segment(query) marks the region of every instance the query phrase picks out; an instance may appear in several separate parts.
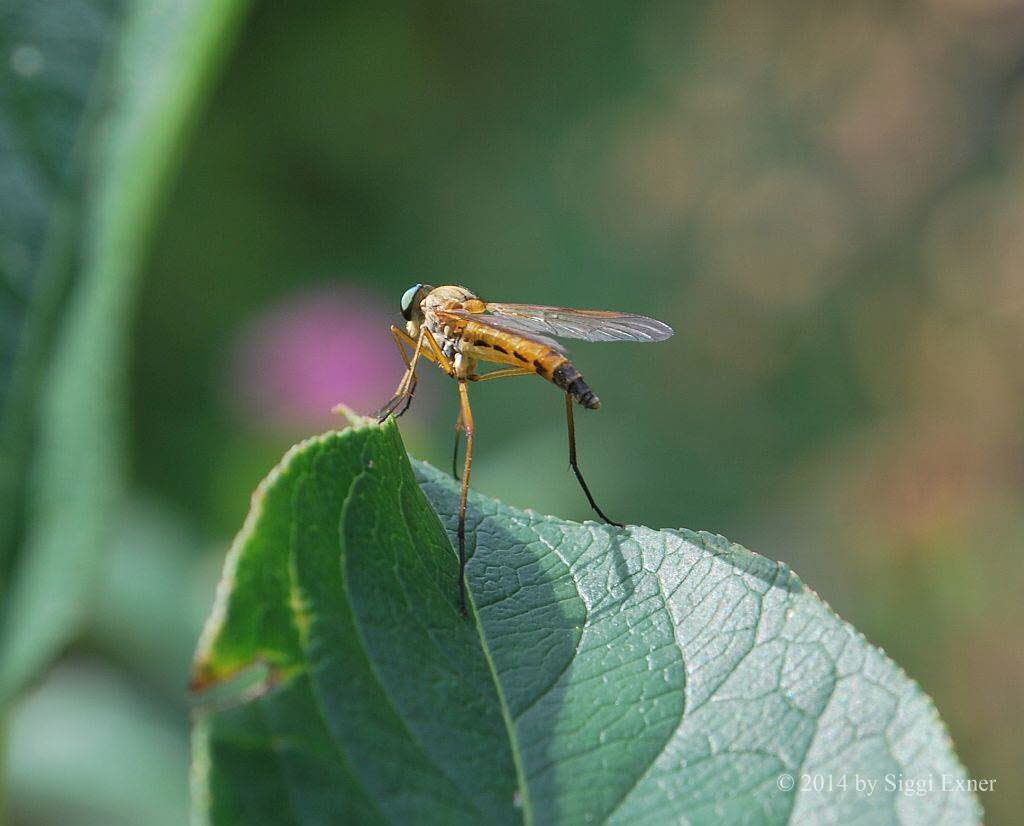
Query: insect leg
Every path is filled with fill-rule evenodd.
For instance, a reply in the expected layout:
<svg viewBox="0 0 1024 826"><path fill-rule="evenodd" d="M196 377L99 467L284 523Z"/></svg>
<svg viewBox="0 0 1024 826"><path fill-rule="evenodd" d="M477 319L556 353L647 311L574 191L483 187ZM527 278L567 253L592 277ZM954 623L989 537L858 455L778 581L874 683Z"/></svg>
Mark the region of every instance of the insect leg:
<svg viewBox="0 0 1024 826"><path fill-rule="evenodd" d="M479 382L508 377L523 375L530 375L535 374L533 370L527 368L517 367L512 367L492 371L488 373L478 375L470 376L469 379L475 382Z"/></svg>
<svg viewBox="0 0 1024 826"><path fill-rule="evenodd" d="M417 340L400 328L391 324L390 331L397 348L407 368L410 366L410 358L408 353L405 348L408 347L415 351ZM432 363L437 363L437 359L433 352L428 348L421 351L420 355Z"/></svg>
<svg viewBox="0 0 1024 826"><path fill-rule="evenodd" d="M438 364L451 378L456 376L454 367L428 328L423 326L418 344L424 357ZM410 405L417 385L418 379L413 370L412 383L406 389L404 404L395 414L396 418L404 414ZM426 348L421 347L422 343L426 343Z"/></svg>
<svg viewBox="0 0 1024 826"><path fill-rule="evenodd" d="M606 523L620 527L624 527L624 525L608 518L596 503L578 465L576 451L574 422L572 405L573 401L571 395L566 393L566 411L569 446L569 461L575 475L592 508Z"/></svg>
<svg viewBox="0 0 1024 826"><path fill-rule="evenodd" d="M455 370L451 362L438 344L430 330L425 327L423 328L423 335L426 340L428 350L432 350L431 357L431 361L436 361L445 372L451 377L455 377Z"/></svg>
<svg viewBox="0 0 1024 826"><path fill-rule="evenodd" d="M407 342L415 348L415 340L406 333L395 326L391 324L390 332L402 359L408 369L410 365L410 358L405 346Z"/></svg>
<svg viewBox="0 0 1024 826"><path fill-rule="evenodd" d="M455 426L455 437L452 461L452 474L456 481L460 479L457 468L459 450L461 438L461 433L463 426L461 408Z"/></svg>
<svg viewBox="0 0 1024 826"><path fill-rule="evenodd" d="M498 370L482 375L471 375L466 378L470 381L477 382L500 378L533 374L534 371L525 368L513 367L511 368ZM461 411L455 426L455 438L452 462L452 475L457 481L460 477L457 470L459 450L463 425Z"/></svg>
<svg viewBox="0 0 1024 826"><path fill-rule="evenodd" d="M466 454L461 485L458 528L459 558L459 581L460 611L464 617L468 616L466 603L465 580L466 553L465 544L465 520L470 476L475 438L475 429L467 391L467 380L459 378L460 410L460 415L467 438Z"/></svg>
<svg viewBox="0 0 1024 826"><path fill-rule="evenodd" d="M534 371L525 368L513 367L494 371L481 375L470 375L466 379L476 382L520 375L532 375ZM463 426L461 410L455 426L455 438L452 462L452 475L457 481L460 477L457 469L459 451Z"/></svg>
<svg viewBox="0 0 1024 826"><path fill-rule="evenodd" d="M416 374L416 367L418 359L423 352L423 342L424 338L422 334L415 343L415 348L411 359L406 355L403 345L412 342L412 338L392 325L392 334L407 366L406 371L392 399L383 406L376 414L378 421L383 422L390 414L395 413L396 417L401 416L408 408L418 380ZM396 411L404 401L404 405L396 414ZM427 355L430 360L435 360Z"/></svg>

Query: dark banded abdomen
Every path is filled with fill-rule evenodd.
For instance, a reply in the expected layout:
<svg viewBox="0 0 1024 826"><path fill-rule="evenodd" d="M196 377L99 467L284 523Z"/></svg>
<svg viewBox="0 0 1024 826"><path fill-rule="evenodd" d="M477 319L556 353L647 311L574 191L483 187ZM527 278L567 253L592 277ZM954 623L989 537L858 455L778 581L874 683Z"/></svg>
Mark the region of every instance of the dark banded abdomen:
<svg viewBox="0 0 1024 826"><path fill-rule="evenodd" d="M581 405L590 409L598 409L601 401L589 387L576 367L570 361L566 361L554 369L551 375L551 381L564 390Z"/></svg>

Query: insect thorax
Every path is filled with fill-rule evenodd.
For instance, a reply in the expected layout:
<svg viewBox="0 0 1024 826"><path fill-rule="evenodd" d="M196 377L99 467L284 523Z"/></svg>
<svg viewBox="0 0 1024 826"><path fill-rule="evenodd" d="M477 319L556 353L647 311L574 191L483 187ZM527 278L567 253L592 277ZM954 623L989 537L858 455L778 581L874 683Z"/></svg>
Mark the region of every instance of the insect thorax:
<svg viewBox="0 0 1024 826"><path fill-rule="evenodd" d="M460 286L448 285L434 288L422 301L422 309L426 313L447 307L460 307L467 302L474 300L479 301L478 297L466 288Z"/></svg>
<svg viewBox="0 0 1024 826"><path fill-rule="evenodd" d="M424 299L421 306L424 318L423 324L430 330L445 356L456 364L457 371L461 366L462 345L461 330L457 330L439 321L435 312L446 308L461 307L467 302L473 300L479 301L476 295L464 287L449 285L435 288Z"/></svg>
<svg viewBox="0 0 1024 826"><path fill-rule="evenodd" d="M446 357L451 361L462 352L462 342L460 333L449 326L441 323L433 312L427 311L424 316L424 324L430 331Z"/></svg>

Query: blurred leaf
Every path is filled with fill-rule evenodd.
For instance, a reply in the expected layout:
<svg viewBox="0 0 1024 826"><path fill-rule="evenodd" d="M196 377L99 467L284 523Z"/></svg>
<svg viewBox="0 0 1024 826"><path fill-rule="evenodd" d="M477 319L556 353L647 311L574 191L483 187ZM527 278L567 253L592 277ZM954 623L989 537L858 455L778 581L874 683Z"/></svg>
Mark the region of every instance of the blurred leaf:
<svg viewBox="0 0 1024 826"><path fill-rule="evenodd" d="M7 63L4 83L0 85L0 203L5 218L0 224L0 456L0 553L6 562L17 533L32 411L38 400L38 381L53 341L54 329L76 263L73 259L77 238L82 187L84 138L97 124L96 100L90 108L90 93L100 73L101 56L117 25L116 3L96 1L62 3L22 1L5 4L0 14L0 40Z"/></svg>
<svg viewBox="0 0 1024 826"><path fill-rule="evenodd" d="M112 45L103 88L93 90L99 109L87 135L78 135L87 148L74 245L61 265L70 267L73 281L51 356L36 359L30 381L39 405L32 435L36 451L25 479L26 528L5 602L6 621L0 632L0 697L16 691L73 633L85 610L97 574L96 557L105 544L121 486L125 370L128 324L135 282L151 228L186 128L195 120L200 101L224 52L243 0L173 2L169 0L143 0L129 4L116 30L111 17L97 36ZM21 14L38 16L40 28L64 29L74 23L62 16L63 3L26 4ZM16 108L10 122L27 128Z"/></svg>
<svg viewBox="0 0 1024 826"><path fill-rule="evenodd" d="M85 636L86 644L123 664L136 679L144 679L151 694L161 694L177 707L184 706L183 681L193 653L196 636L205 618L218 571L214 553L197 556L196 549L205 547L188 520L158 499L135 495L127 503L109 554L104 555L96 601Z"/></svg>
<svg viewBox="0 0 1024 826"><path fill-rule="evenodd" d="M930 700L888 658L837 617L786 568L710 534L570 523L517 510L474 494L468 519L473 554L467 573L476 621L460 620L452 544L459 491L451 479L426 465L410 466L393 421L320 436L294 448L258 489L246 524L234 545L196 661L195 685L205 688L258 663L267 671L257 684L197 710L194 749L194 807L210 823L458 822L835 822L970 823L980 821L979 805L970 793L939 791L916 797L882 787L886 774L918 784L965 776ZM802 774L850 778L850 786L817 792L803 787ZM854 775L879 782L872 795L853 788ZM785 772L794 776L794 788L778 787Z"/></svg>
<svg viewBox="0 0 1024 826"><path fill-rule="evenodd" d="M5 218L0 227L0 398L6 398L11 378L12 358L26 329L26 320L36 308L37 288L48 286L46 277L55 273L42 267L49 229L62 218L54 212L78 187L79 158L75 154L75 138L87 116L89 92L100 65L102 51L115 24L116 3L111 0L83 0L57 3L34 0L11 0L0 11L0 36L3 46L5 82L0 87L0 133L5 151L0 156L0 200Z"/></svg>
<svg viewBox="0 0 1024 826"><path fill-rule="evenodd" d="M186 821L188 743L177 716L156 705L109 667L97 661L78 660L58 666L42 685L20 698L11 716L8 768L14 823L73 823L77 826L131 824L154 826L179 826Z"/></svg>

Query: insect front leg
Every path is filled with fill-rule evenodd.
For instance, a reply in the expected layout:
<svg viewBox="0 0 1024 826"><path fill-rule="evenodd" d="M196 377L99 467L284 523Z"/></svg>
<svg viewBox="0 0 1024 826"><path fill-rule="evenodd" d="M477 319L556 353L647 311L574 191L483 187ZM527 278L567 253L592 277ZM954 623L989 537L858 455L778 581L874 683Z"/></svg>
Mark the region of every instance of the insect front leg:
<svg viewBox="0 0 1024 826"><path fill-rule="evenodd" d="M445 354L435 338L429 328L422 327L420 337L417 346L419 354L430 361L438 364L445 373L451 377L456 378L455 367ZM406 387L404 404L395 414L396 418L401 416L409 407L418 381L414 367L410 367L410 371L412 375L411 384ZM415 364L416 353L412 362Z"/></svg>
<svg viewBox="0 0 1024 826"><path fill-rule="evenodd" d="M456 371L453 364L444 353L444 352L429 329L423 327L423 332L427 349L424 355L432 361L436 362L446 374L453 378L456 378Z"/></svg>
<svg viewBox="0 0 1024 826"><path fill-rule="evenodd" d="M420 336L415 340L406 333L392 325L391 332L407 369L394 395L376 414L378 421L382 422L394 412L396 418L405 413L411 402L418 380L416 369L418 360L421 354L431 361L437 361L431 353L424 351L424 334L430 334L425 328L421 328ZM405 348L406 344L415 345L411 359L407 354Z"/></svg>

